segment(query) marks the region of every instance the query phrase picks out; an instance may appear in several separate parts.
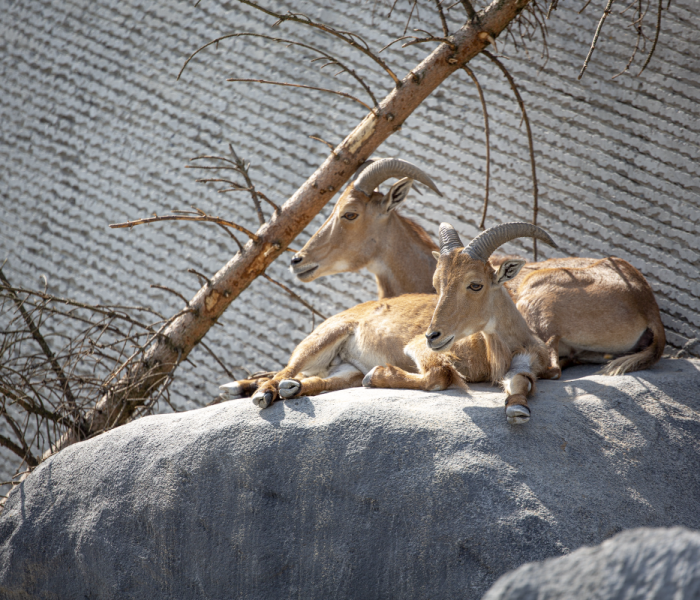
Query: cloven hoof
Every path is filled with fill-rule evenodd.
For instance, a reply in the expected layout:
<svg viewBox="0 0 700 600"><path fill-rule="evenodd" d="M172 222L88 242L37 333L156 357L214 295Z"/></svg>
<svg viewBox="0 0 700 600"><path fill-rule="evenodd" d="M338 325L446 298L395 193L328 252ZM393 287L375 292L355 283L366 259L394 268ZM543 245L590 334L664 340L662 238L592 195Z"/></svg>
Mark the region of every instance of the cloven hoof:
<svg viewBox="0 0 700 600"><path fill-rule="evenodd" d="M372 386L371 380L374 373L378 367L375 366L375 367L370 370L365 376L362 381L362 383L363 387L367 388L371 388Z"/></svg>
<svg viewBox="0 0 700 600"><path fill-rule="evenodd" d="M299 381L292 379L285 379L280 382L278 391L281 398L288 399L293 397L297 395L301 389L301 385Z"/></svg>
<svg viewBox="0 0 700 600"><path fill-rule="evenodd" d="M257 406L262 409L269 407L273 402L273 394L270 390L265 392L256 392L252 397L253 403Z"/></svg>
<svg viewBox="0 0 700 600"><path fill-rule="evenodd" d="M531 415L531 411L527 406L520 404L512 404L506 407L506 412L507 422L512 425L518 425L523 424L529 421Z"/></svg>

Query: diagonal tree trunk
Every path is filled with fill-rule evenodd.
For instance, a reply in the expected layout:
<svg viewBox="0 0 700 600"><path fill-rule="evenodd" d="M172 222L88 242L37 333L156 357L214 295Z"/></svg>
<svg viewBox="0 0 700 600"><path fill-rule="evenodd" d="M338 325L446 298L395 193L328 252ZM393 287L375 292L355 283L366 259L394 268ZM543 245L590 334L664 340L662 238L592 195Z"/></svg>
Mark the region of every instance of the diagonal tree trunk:
<svg viewBox="0 0 700 600"><path fill-rule="evenodd" d="M206 334L226 309L286 248L368 157L393 133L397 131L418 106L448 77L480 52L503 31L531 0L495 0L452 36L449 43L443 43L409 73L373 111L369 113L290 199L257 231L258 241L251 240L190 300L188 311L174 319L151 345L142 359L134 363L122 377L98 402L87 418L88 435L127 422L142 399L167 380L168 376ZM64 436L47 455L79 440L74 434Z"/></svg>

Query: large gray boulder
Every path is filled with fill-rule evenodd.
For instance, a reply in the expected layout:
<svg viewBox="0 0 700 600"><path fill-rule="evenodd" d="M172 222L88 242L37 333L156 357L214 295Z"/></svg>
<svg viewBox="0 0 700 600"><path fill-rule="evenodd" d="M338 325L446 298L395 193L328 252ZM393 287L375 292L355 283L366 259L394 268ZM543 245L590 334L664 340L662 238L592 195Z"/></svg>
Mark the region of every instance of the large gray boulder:
<svg viewBox="0 0 700 600"><path fill-rule="evenodd" d="M595 545L622 530L642 526L681 526L700 529L700 361L666 360L651 370L611 379L592 375L592 368L567 371L568 381L540 382L530 423L512 428L504 421L503 396L495 387L475 386L470 396L457 391L434 393L358 389L280 403L262 412L246 399L186 413L149 417L67 449L46 462L12 492L0 521L0 598L362 598L479 598L500 575L529 561L559 556L585 545Z"/></svg>
<svg viewBox="0 0 700 600"><path fill-rule="evenodd" d="M700 596L700 532L679 528L655 529L641 528L624 532L596 547L579 549L568 556L525 565L501 577L482 600L559 600L582 599L629 600L697 600Z"/></svg>

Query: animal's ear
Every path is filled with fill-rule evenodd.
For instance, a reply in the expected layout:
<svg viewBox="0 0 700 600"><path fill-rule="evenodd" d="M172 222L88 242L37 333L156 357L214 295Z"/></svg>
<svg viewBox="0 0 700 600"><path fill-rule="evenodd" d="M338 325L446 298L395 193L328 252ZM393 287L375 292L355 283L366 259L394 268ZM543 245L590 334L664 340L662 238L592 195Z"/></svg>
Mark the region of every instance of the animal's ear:
<svg viewBox="0 0 700 600"><path fill-rule="evenodd" d="M433 257L437 260L439 260L440 256L440 253L436 251L432 251L432 253Z"/></svg>
<svg viewBox="0 0 700 600"><path fill-rule="evenodd" d="M382 201L384 207L387 213L392 211L400 205L406 198L413 184L413 179L406 177L395 183L384 197Z"/></svg>
<svg viewBox="0 0 700 600"><path fill-rule="evenodd" d="M516 259L506 259L500 266L494 277L495 284L500 285L515 278L526 263L526 260Z"/></svg>

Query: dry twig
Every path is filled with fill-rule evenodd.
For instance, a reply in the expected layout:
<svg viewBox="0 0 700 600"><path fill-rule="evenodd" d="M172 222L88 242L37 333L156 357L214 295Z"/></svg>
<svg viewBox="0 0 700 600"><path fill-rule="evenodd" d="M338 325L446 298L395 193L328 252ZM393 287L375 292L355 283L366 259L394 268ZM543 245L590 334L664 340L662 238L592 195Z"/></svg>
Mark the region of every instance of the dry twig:
<svg viewBox="0 0 700 600"><path fill-rule="evenodd" d="M482 107L482 111L484 118L485 143L486 155L485 178L484 206L483 207L481 220L479 226L481 229L485 229L485 221L488 208L490 184L490 134L487 107L483 91L479 82L472 70L464 64L463 69L470 77L474 83L477 89Z"/></svg>
<svg viewBox="0 0 700 600"><path fill-rule="evenodd" d="M364 79L357 74L357 72L345 64L329 53L317 47L291 40L247 32L239 33L227 34L209 42L199 48L188 57L177 77L178 80L189 63L199 52L214 44L218 47L218 43L226 39L242 37L253 37L265 39L278 43L282 43L288 46L296 46L310 50L319 54L328 61L323 67L334 64L342 68L335 75L345 72L355 79L365 90L372 100L375 107L379 105L371 89Z"/></svg>
<svg viewBox="0 0 700 600"><path fill-rule="evenodd" d="M257 242L259 239L257 235L237 224L220 218L207 215L188 215L176 214L172 215L157 216L139 219L132 221L127 221L126 223L110 224L109 228L131 228L134 226L164 221L184 221L209 222L235 229L245 234L253 240Z"/></svg>
<svg viewBox="0 0 700 600"><path fill-rule="evenodd" d="M285 14L276 13L260 6L251 0L238 0L238 1L277 19L273 27L288 21L311 27L329 34L344 42L363 53L379 65L392 79L397 87L401 86L401 81L382 59L371 51L366 41L359 35L355 33L345 31L337 30L327 25L314 21L304 14L288 12Z"/></svg>
<svg viewBox="0 0 700 600"><path fill-rule="evenodd" d="M536 173L536 167L533 140L529 119L527 115L526 108L514 79L501 61L489 52L485 50L483 52L503 73L507 79L519 105L526 128L530 157L533 187L533 213L532 224L537 225L538 207L538 189ZM537 240L533 237L533 261L536 262L538 258L537 244Z"/></svg>

